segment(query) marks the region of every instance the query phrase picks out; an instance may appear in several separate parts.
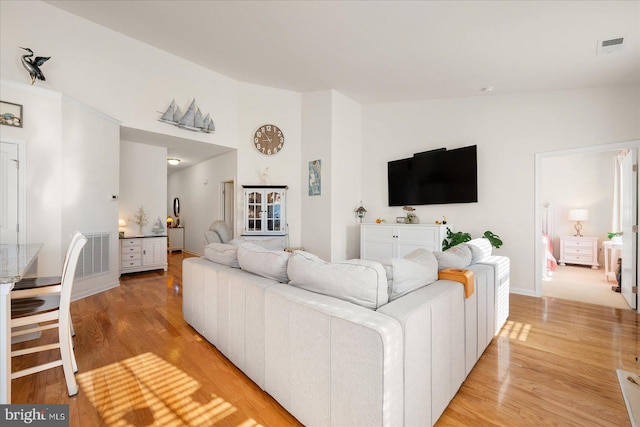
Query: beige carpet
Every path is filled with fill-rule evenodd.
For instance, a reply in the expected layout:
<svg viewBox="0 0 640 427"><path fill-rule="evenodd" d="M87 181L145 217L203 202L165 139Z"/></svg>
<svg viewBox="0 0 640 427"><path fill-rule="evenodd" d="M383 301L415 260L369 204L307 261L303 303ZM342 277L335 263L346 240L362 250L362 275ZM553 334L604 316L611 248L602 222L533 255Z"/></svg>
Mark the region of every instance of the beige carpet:
<svg viewBox="0 0 640 427"><path fill-rule="evenodd" d="M558 266L551 279L542 281L542 295L547 296L601 305L618 308L631 309L622 295L611 290L611 287L617 284L611 277L608 282L604 275L604 269L602 268L595 270L587 266L568 266Z"/></svg>

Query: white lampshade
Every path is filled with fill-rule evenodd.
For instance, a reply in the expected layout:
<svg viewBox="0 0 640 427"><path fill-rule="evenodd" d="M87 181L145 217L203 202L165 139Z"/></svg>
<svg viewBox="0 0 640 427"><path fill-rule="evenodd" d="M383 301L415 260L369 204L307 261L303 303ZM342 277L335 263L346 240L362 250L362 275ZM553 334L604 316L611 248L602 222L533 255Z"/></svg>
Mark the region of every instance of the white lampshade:
<svg viewBox="0 0 640 427"><path fill-rule="evenodd" d="M127 226L127 222L124 219L120 218L118 224L119 227L125 227Z"/></svg>
<svg viewBox="0 0 640 427"><path fill-rule="evenodd" d="M569 212L568 216L568 220L573 221L584 221L588 220L589 215L587 209L571 209Z"/></svg>

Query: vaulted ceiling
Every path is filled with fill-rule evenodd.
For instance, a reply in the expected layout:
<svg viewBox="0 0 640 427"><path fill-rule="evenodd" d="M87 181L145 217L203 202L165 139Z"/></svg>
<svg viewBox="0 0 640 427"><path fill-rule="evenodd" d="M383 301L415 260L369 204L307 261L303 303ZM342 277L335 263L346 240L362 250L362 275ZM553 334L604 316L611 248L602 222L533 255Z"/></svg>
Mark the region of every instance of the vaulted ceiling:
<svg viewBox="0 0 640 427"><path fill-rule="evenodd" d="M237 80L300 92L334 89L363 104L370 103L482 95L482 88L494 87L494 93L517 93L640 84L640 1L533 1L47 1L53 5ZM623 48L615 53L596 55L598 41L624 37Z"/></svg>

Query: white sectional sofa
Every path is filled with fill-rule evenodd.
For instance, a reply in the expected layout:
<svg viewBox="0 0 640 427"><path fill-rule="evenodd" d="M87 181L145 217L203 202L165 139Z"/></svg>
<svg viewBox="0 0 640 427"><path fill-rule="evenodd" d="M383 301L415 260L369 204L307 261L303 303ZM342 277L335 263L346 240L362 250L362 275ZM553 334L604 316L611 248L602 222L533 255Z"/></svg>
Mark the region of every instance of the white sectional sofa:
<svg viewBox="0 0 640 427"><path fill-rule="evenodd" d="M304 425L311 426L416 426L434 425L483 352L508 316L509 260L491 255L484 242L476 241L484 251L473 249L473 264L464 266L474 272L475 292L466 299L462 283L446 280L435 280L389 302L387 288L390 263L360 260L329 264L303 252L267 251L245 243L235 249L237 258L233 258L231 245L214 244L207 246L205 257L184 259L183 268L183 310L185 320L259 386L273 397ZM439 266L447 263L447 256L442 256ZM347 288L339 278L350 281Z"/></svg>

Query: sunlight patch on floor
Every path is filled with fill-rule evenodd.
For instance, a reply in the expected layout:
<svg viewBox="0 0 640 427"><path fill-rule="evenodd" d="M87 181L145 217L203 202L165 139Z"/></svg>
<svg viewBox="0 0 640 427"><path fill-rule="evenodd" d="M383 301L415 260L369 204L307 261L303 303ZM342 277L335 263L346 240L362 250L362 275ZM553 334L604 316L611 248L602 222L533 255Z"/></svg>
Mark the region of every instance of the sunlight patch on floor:
<svg viewBox="0 0 640 427"><path fill-rule="evenodd" d="M524 324L519 322L507 321L504 326L500 333L500 337L507 337L513 340L517 339L517 340L525 342L527 339L531 328L531 324Z"/></svg>
<svg viewBox="0 0 640 427"><path fill-rule="evenodd" d="M153 425L172 427L177 426L210 426L236 412L237 408L217 395L209 394L203 398L202 394L195 396L202 386L196 380L153 353L146 353L84 373L77 374L76 378L81 388L100 414L106 426ZM239 425L245 427L255 427L260 425L255 420L248 419Z"/></svg>

